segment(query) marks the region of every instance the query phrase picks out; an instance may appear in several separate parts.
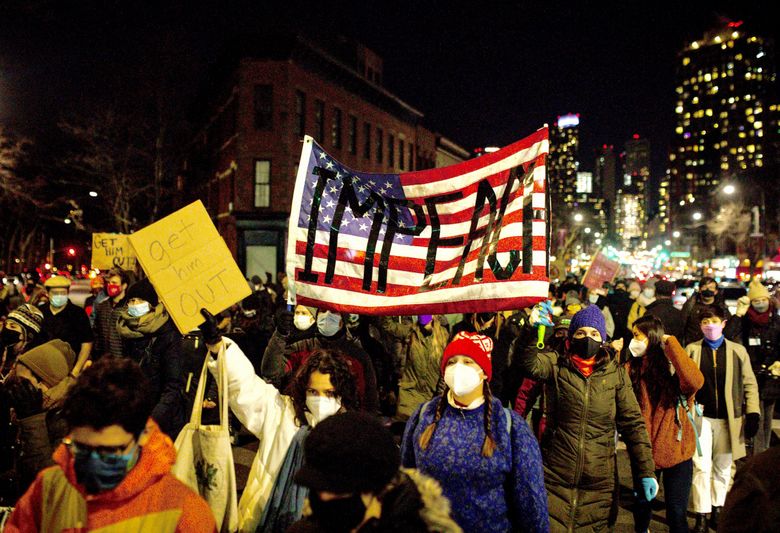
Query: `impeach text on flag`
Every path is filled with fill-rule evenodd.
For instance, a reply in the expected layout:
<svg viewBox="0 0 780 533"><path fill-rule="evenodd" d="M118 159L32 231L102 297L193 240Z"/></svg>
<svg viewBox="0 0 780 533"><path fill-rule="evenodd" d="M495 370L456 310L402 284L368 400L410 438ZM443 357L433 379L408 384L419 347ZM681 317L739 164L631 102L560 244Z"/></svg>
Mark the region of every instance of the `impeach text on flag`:
<svg viewBox="0 0 780 533"><path fill-rule="evenodd" d="M344 312L383 315L404 315L494 311L527 307L548 296L547 213L545 161L549 146L546 127L534 134L499 151L449 167L396 174L374 174L355 171L341 164L307 136L304 143L293 199L288 236L287 273L296 303Z"/></svg>

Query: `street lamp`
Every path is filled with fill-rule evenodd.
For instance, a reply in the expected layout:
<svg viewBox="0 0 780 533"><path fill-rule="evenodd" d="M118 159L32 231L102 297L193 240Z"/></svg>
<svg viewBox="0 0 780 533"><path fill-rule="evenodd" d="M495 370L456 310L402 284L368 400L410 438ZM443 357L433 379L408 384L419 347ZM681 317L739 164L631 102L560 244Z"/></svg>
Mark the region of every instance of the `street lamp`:
<svg viewBox="0 0 780 533"><path fill-rule="evenodd" d="M584 227L584 233L589 234L591 233L591 229L590 227L586 227L585 229Z"/></svg>
<svg viewBox="0 0 780 533"><path fill-rule="evenodd" d="M692 216L693 220L697 221L701 220L703 215L700 212L696 211L698 212L694 212Z"/></svg>
<svg viewBox="0 0 780 533"><path fill-rule="evenodd" d="M89 194L89 196L94 198L98 197L98 193L95 191L90 191Z"/></svg>
<svg viewBox="0 0 780 533"><path fill-rule="evenodd" d="M666 246L670 246L672 243L672 241L667 239L664 243Z"/></svg>
<svg viewBox="0 0 780 533"><path fill-rule="evenodd" d="M584 218L582 214L580 213L576 213L573 218L575 222L582 222Z"/></svg>
<svg viewBox="0 0 780 533"><path fill-rule="evenodd" d="M729 185L725 185L723 189L723 193L727 195L731 195L735 193L736 191L736 187L731 184L727 184Z"/></svg>
<svg viewBox="0 0 780 533"><path fill-rule="evenodd" d="M680 231L674 231L673 233L673 237L675 238L679 238L681 235Z"/></svg>

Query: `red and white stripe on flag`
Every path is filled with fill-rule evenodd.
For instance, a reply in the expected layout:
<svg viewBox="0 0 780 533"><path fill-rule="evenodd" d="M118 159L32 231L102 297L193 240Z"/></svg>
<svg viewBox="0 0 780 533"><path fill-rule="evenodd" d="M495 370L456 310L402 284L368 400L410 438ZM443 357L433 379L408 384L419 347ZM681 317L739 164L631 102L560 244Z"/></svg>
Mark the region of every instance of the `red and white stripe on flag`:
<svg viewBox="0 0 780 533"><path fill-rule="evenodd" d="M291 302L335 311L374 315L407 315L494 311L527 308L548 296L548 224L545 161L549 148L547 127L528 137L498 151L448 167L397 174L362 173L349 169L330 156L310 136L305 137L293 198L288 234L287 267Z"/></svg>

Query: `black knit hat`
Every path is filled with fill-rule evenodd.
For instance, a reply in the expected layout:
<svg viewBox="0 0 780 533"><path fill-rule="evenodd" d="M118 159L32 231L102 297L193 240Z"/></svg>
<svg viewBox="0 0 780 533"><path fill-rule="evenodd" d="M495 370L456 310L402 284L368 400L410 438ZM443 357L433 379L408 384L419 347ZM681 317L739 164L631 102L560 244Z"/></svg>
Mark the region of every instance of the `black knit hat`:
<svg viewBox="0 0 780 533"><path fill-rule="evenodd" d="M156 307L160 301L154 288L148 278L145 278L131 285L127 291L126 296L128 301L134 298L139 298L149 303L152 307Z"/></svg>
<svg viewBox="0 0 780 533"><path fill-rule="evenodd" d="M662 296L671 297L676 289L676 286L673 282L665 280L661 280L655 283L655 290L656 296Z"/></svg>
<svg viewBox="0 0 780 533"><path fill-rule="evenodd" d="M325 491L341 494L368 492L377 493L393 479L400 466L400 453L389 430L383 426L376 417L356 411L350 411L332 416L317 424L305 441L304 449L305 463L295 476L296 483L316 491Z"/></svg>

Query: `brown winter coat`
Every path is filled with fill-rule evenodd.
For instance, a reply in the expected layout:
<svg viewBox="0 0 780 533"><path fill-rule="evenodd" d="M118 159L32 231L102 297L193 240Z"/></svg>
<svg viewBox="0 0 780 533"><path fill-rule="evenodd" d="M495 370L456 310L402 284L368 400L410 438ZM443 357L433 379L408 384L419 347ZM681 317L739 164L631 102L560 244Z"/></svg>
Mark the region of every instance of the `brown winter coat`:
<svg viewBox="0 0 780 533"><path fill-rule="evenodd" d="M663 469L677 465L691 458L696 448L696 438L693 426L690 422L687 413L678 402L679 394L672 394L665 390L661 392L658 402L654 406L648 393L645 379L640 379L641 389L637 397L639 405L645 420L652 448L656 468ZM671 336L664 345L664 353L672 364L679 381L679 392L686 397L688 407L693 410L695 393L702 387L704 380L702 373L680 344L676 338ZM647 359L644 357L643 368L647 366ZM681 439L676 438L682 429Z"/></svg>
<svg viewBox="0 0 780 533"><path fill-rule="evenodd" d="M644 421L626 370L607 357L598 362L591 376L587 379L572 365L568 357L559 356L556 352L537 351L535 344L529 344L522 355L522 365L529 376L548 382L550 412L548 416L548 426L543 439L542 448L551 532L595 532L608 530L615 503L616 473L615 430L619 431L626 443L633 465L633 470L641 477L654 477L655 467L652 458L652 452Z"/></svg>

